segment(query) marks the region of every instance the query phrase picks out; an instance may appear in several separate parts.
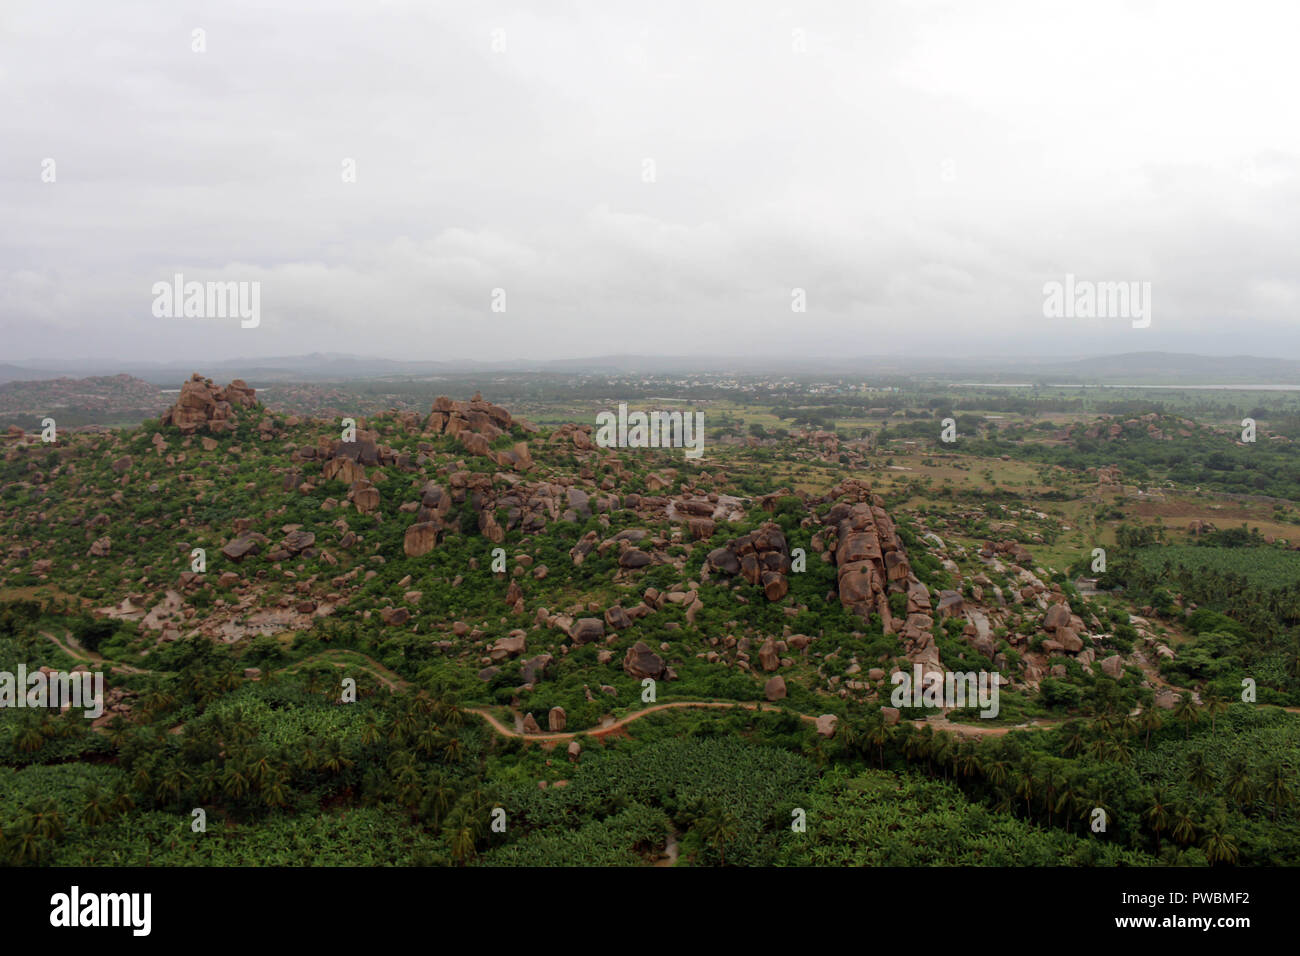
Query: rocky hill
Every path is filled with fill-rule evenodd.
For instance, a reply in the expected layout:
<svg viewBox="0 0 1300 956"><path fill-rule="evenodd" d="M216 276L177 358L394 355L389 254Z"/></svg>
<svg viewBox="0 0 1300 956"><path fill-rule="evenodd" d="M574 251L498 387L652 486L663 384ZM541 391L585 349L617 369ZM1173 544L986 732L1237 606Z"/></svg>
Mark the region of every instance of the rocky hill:
<svg viewBox="0 0 1300 956"><path fill-rule="evenodd" d="M348 634L415 670L425 665L482 699L545 715L557 707L594 725L605 709L598 695L629 701L647 675L713 696L743 700L796 696L807 709L888 705L891 671L996 670L1004 687L1032 694L1045 677L1123 676L1126 664L1103 619L1072 601L1018 540L949 547L918 518L901 529L882 498L860 479L845 478L819 494L770 487L763 494L741 493L719 459L687 460L671 451L597 448L590 423L542 430L476 395L467 402L438 397L427 415L399 411L347 423L275 414L239 379L223 387L195 374L160 420L133 432L65 436L53 445L12 434L4 450L0 586L47 586L86 602L123 629L116 639L140 655L191 636L242 646L274 636ZM834 460L839 452L813 431L789 439L795 453ZM752 448L725 448L734 465Z"/></svg>

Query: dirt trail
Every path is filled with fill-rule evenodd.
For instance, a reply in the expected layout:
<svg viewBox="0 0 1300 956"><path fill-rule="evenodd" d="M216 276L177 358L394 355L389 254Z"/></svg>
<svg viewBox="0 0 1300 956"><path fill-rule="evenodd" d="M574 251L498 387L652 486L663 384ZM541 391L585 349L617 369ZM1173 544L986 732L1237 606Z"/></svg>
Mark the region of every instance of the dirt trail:
<svg viewBox="0 0 1300 956"><path fill-rule="evenodd" d="M580 736L602 737L620 729L632 722L653 713L669 709L686 708L740 708L770 712L780 712L784 709L773 705L742 702L716 701L675 701L653 705L592 729L569 732L550 732L534 734L527 734L519 730L508 728L495 717L488 708L463 708L464 712L476 714L484 719L499 735L538 741L568 741ZM816 717L800 714L801 719L811 722L815 721Z"/></svg>
<svg viewBox="0 0 1300 956"><path fill-rule="evenodd" d="M598 738L617 731L634 721L663 710L682 708L741 708L772 713L784 712L784 708L772 704L716 701L675 701L651 706L588 730L527 734L518 729L508 728L486 708L463 708L467 712L481 716L499 735L536 741L551 742L567 741L583 735ZM988 726L961 724L948 721L946 715L911 721L917 729L928 724L936 730L972 737L1001 736L1015 730L1045 730L1057 725L1061 721L1044 721L1012 726ZM817 720L817 716L799 713L798 717L803 721L813 723Z"/></svg>
<svg viewBox="0 0 1300 956"><path fill-rule="evenodd" d="M392 691L403 690L411 685L379 662L362 653L347 649L326 649L316 654L277 669L272 673L282 673L321 660L327 660L336 667L348 668L348 661L330 660L344 655L361 659L365 664L354 664L355 668L374 677ZM58 648L74 659L84 663L100 665L131 674L150 674L154 671L108 660L98 653L84 649L66 630L62 641L52 633L41 631L41 635L53 642Z"/></svg>
<svg viewBox="0 0 1300 956"><path fill-rule="evenodd" d="M767 712L783 712L783 708L771 704L721 701L677 701L654 705L589 730L557 733L525 734L520 725L512 729L505 726L486 708L463 708L467 712L481 716L499 735L539 741L571 740L580 735L599 737L618 731L633 721L663 710L681 708L742 708ZM1015 730L1044 730L1060 724L1061 720L1039 721L1013 726L988 726L952 723L945 714L911 722L918 728L928 724L937 730L974 738L999 737ZM407 690L411 685L390 669L367 655L348 649L328 649L277 670L277 674L315 661L346 655L362 659L366 664L357 665L358 669L375 677L391 691ZM65 632L66 643L49 632L40 632L65 653L79 661L115 667L127 673L148 674L152 671L107 660L97 653L81 647L69 633ZM816 715L797 714L804 722L816 722ZM1156 673L1153 678L1174 690L1183 690L1162 680ZM1282 707L1289 713L1300 714L1300 707ZM330 661L337 667L346 668L346 661ZM522 717L516 714L516 724L521 723Z"/></svg>
<svg viewBox="0 0 1300 956"><path fill-rule="evenodd" d="M153 672L132 665L118 664L105 658L96 652L84 648L73 638L70 632L65 631L64 636L65 640L61 640L52 633L41 631L41 635L49 639L61 650L75 660L89 664L97 664L120 670L127 673L140 674L147 674Z"/></svg>

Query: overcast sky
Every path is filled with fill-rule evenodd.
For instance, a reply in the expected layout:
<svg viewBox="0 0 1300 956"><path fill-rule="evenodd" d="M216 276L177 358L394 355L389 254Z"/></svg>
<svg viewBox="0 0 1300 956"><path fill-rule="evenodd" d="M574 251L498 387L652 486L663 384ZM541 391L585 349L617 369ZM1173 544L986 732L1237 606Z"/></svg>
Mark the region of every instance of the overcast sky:
<svg viewBox="0 0 1300 956"><path fill-rule="evenodd" d="M1300 6L1294 3L1098 2L615 2L452 3L312 0L308 3L7 0L0 4L0 360L105 356L163 360L268 356L328 351L413 359L557 358L615 353L755 355L1072 355L1153 349L1300 358ZM152 285L180 273L188 280L260 281L260 326L241 329L238 319L154 317ZM1150 282L1151 327L1120 318L1045 318L1043 285L1072 273L1081 280ZM793 289L805 289L807 312L791 311ZM492 312L493 289L505 289L505 313Z"/></svg>

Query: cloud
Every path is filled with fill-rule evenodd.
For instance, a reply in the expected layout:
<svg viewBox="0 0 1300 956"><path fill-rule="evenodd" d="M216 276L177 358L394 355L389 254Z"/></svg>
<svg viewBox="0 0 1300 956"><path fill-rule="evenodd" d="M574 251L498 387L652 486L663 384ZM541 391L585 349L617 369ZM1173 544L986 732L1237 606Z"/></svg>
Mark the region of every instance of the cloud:
<svg viewBox="0 0 1300 956"><path fill-rule="evenodd" d="M398 1L365 11L338 0L282 11L239 0L201 13L126 0L6 10L0 42L7 135L0 142L0 334L38 351L158 359L272 355L313 350L430 358L551 358L615 352L825 355L916 351L1003 355L1157 349L1300 356L1294 316L1300 274L1291 249L1300 201L1300 129L1280 121L1300 74L1287 46L1297 12L1246 5L1228 15L1193 16L1186 4L1099 4L1074 14L1027 3L782 6L764 2L538 10L520 2L452 9ZM1151 281L1155 314L1150 330L1044 321L1041 285L1068 272L1097 281ZM263 324L254 330L152 318L148 288L178 271L192 278L261 281ZM808 312L790 312L792 289L806 290ZM57 181L41 182L41 161L57 160ZM490 310L495 288L507 290L507 312ZM206 53L192 51L193 29L205 30Z"/></svg>

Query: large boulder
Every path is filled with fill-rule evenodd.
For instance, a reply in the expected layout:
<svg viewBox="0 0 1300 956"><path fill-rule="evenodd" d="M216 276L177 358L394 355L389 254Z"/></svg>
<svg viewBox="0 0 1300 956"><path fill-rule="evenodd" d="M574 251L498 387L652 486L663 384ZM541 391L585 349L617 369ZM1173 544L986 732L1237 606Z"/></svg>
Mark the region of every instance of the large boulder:
<svg viewBox="0 0 1300 956"><path fill-rule="evenodd" d="M436 545L439 526L433 522L421 522L412 525L407 529L404 539L404 551L407 556L414 557L419 557L431 552Z"/></svg>
<svg viewBox="0 0 1300 956"><path fill-rule="evenodd" d="M1060 628L1069 626L1071 614L1068 604L1059 603L1049 606L1043 620L1043 629L1050 631L1054 631Z"/></svg>
<svg viewBox="0 0 1300 956"><path fill-rule="evenodd" d="M643 551L634 548L630 548L619 556L619 563L622 568L629 569L635 569L647 566L652 563L652 559L650 555Z"/></svg>
<svg viewBox="0 0 1300 956"><path fill-rule="evenodd" d="M707 557L707 562L710 567L730 575L737 575L741 569L738 556L728 548L723 547L712 550Z"/></svg>
<svg viewBox="0 0 1300 956"><path fill-rule="evenodd" d="M583 644L595 642L603 639L605 634L604 622L600 618L588 617L578 619L572 626L569 633L571 638L575 644Z"/></svg>
<svg viewBox="0 0 1300 956"><path fill-rule="evenodd" d="M291 532L285 536L281 543L282 548L294 554L298 554L314 546L316 537L312 532L299 529Z"/></svg>
<svg viewBox="0 0 1300 956"><path fill-rule="evenodd" d="M489 650L489 655L493 661L499 661L519 655L525 650L526 642L526 634L522 631L513 631L506 637L498 639Z"/></svg>
<svg viewBox="0 0 1300 956"><path fill-rule="evenodd" d="M786 684L783 677L777 675L768 679L765 685L764 690L765 696L768 701L777 701L785 698L787 693Z"/></svg>
<svg viewBox="0 0 1300 956"><path fill-rule="evenodd" d="M623 662L623 667L626 673L637 679L653 678L657 680L663 678L667 669L664 660L650 649L644 642L638 641L632 648L628 649Z"/></svg>
<svg viewBox="0 0 1300 956"><path fill-rule="evenodd" d="M220 553L227 559L239 563L246 557L260 553L261 549L261 544L258 539L250 535L244 535L234 539L223 546Z"/></svg>
<svg viewBox="0 0 1300 956"><path fill-rule="evenodd" d="M237 378L224 389L217 386L210 380L195 372L182 386L181 392L176 403L163 414L162 424L175 426L184 434L193 434L201 428L214 432L226 431L233 427L233 408L251 408L257 405L254 390Z"/></svg>

